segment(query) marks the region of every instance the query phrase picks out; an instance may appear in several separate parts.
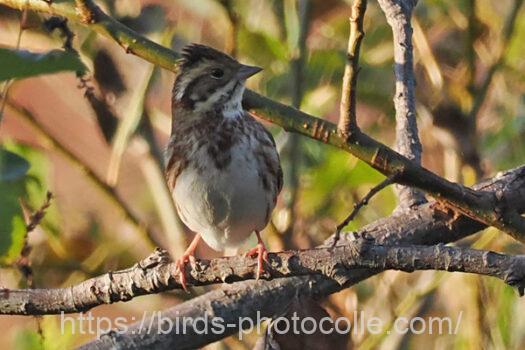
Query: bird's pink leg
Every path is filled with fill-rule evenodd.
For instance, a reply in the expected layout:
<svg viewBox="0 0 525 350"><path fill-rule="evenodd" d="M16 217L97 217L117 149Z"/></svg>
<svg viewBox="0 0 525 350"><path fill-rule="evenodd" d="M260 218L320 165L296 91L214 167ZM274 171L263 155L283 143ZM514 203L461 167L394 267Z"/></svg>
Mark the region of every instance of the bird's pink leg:
<svg viewBox="0 0 525 350"><path fill-rule="evenodd" d="M194 254L197 246L201 238L201 234L196 234L194 238L182 256L176 260L175 264L177 269L180 273L179 277L180 283L184 290L188 292L186 284L185 265L189 262L193 265L195 262L195 258Z"/></svg>
<svg viewBox="0 0 525 350"><path fill-rule="evenodd" d="M259 279L261 273L264 272L264 267L263 262L267 262L268 264L268 252L262 240L258 231L255 231L258 241L258 242L257 246L248 251L245 255L246 256L252 257L256 255L258 256L258 267L256 275L256 279Z"/></svg>

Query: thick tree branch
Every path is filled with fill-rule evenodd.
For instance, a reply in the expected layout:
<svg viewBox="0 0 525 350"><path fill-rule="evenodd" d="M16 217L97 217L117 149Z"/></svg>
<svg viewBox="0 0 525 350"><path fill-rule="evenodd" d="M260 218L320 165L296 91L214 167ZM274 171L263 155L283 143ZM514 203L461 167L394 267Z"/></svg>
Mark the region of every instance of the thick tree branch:
<svg viewBox="0 0 525 350"><path fill-rule="evenodd" d="M525 242L525 220L511 207L503 207L499 200L491 194L481 192L447 181L361 132L356 132L344 139L338 132L335 125L264 97L247 89L243 99L244 106L257 112L260 117L273 123L282 126L285 130L298 133L332 145L347 151L364 161L387 176L399 173L397 183L416 187L435 197L444 205L482 223L496 227L520 240ZM39 0L0 0L0 3L20 10L26 6L30 9L64 16L83 23L90 28L113 39L129 52L167 69L176 71L176 53L141 36L105 14L89 0L77 0L81 5L81 14L77 14L69 2L49 3Z"/></svg>
<svg viewBox="0 0 525 350"><path fill-rule="evenodd" d="M399 0L378 0L379 4L385 15L388 23L392 29L393 36L394 54L395 63L394 68L396 80L396 90L394 100L396 115L396 150L400 153L416 163L421 164L422 147L419 138L416 118L415 95L415 80L413 66L413 52L412 37L413 31L411 23L412 12L416 2L412 0L407 1ZM425 202L424 194L412 187L406 186L396 186L399 200L398 210L404 210Z"/></svg>
<svg viewBox="0 0 525 350"><path fill-rule="evenodd" d="M80 287L74 287L64 290L49 290L44 293L51 293L52 307L56 308L54 312L67 311L72 312L84 310L96 305L122 300L127 300L133 295L126 291L132 290L137 295L147 294L150 287L160 290L169 283L173 289L177 287L177 275L173 273L165 255L157 254L146 259L127 271L110 273L98 278L84 282ZM363 228L360 232L374 239L380 244L390 245L395 243L406 244L428 245L453 241L483 228L481 224L464 217L455 218L435 210L435 202L420 206L417 210L378 221ZM512 204L520 211L525 211L525 165L503 174L485 183L476 186L477 189L493 192L503 200ZM244 276L253 275L254 260L248 259L249 263L238 257L215 260L213 267L204 262L191 271L192 278L191 282L196 282L195 276L201 276L201 281L213 283L218 275L220 281L233 281L230 272L220 274L214 269L229 261L243 261L239 271ZM7 306L1 306L2 310L13 310L20 309L36 313L40 304L40 311L46 310L41 305L50 304L36 299L39 294L27 294L23 291L17 296L18 292L5 290L3 298ZM362 270L333 275L338 280L345 285L356 282L356 277L365 274L371 275L371 271ZM87 302L73 296L78 296L77 288L90 296ZM341 244L349 244L348 235L341 237ZM198 275L203 271L208 271L212 274ZM113 287L111 294L106 287L110 285ZM18 306L13 305L13 300L18 300ZM328 240L325 245L330 246L332 242ZM136 285L129 284L132 279Z"/></svg>
<svg viewBox="0 0 525 350"><path fill-rule="evenodd" d="M367 269L349 270L341 267L333 275L337 280L319 275L278 279L270 281L247 281L224 286L220 289L202 295L163 312L160 315L173 323L186 317L194 318L207 316L208 324L214 318L223 317L224 322L238 325L240 317L256 322L262 317L272 317L281 313L295 298L303 296L322 298L381 272L381 268L373 270ZM375 222L362 228L358 233L374 239L378 244L407 244L430 245L451 242L467 236L484 228L482 224L463 216L456 218L435 210L435 203L426 203L413 210L401 213ZM229 327L223 333L203 335L191 328L185 333L156 334L160 321L153 320L154 331L145 334L140 332L140 324L131 325L124 334L113 332L85 345L82 349L108 349L115 344L138 348L146 348L153 346L157 349L193 349L228 336L238 331L236 327ZM525 166L503 173L492 179L476 186L476 189L494 193L513 205L521 212L525 211ZM349 244L348 235L343 235L339 244ZM324 245L331 246L331 238Z"/></svg>
<svg viewBox="0 0 525 350"><path fill-rule="evenodd" d="M357 91L357 82L358 74L360 69L359 64L359 56L361 44L364 36L364 30L363 28L364 18L367 6L367 0L354 0L349 20L350 24L350 32L347 50L347 59L343 79L342 91L338 129L343 136L347 136L358 128L356 117Z"/></svg>
<svg viewBox="0 0 525 350"><path fill-rule="evenodd" d="M339 270L364 269L398 270L408 272L419 270L432 270L457 271L496 277L519 289L521 296L525 285L525 256L513 256L478 250L464 248L440 246L393 246L377 245L367 239L359 239L351 243L331 248L322 248L300 251L289 251L269 254L269 267L262 278L269 279L319 274L338 281ZM2 289L0 296L0 314L38 315L85 311L97 305L129 300L137 296L157 293L162 291L182 288L179 282L179 272L166 251L157 249L153 254L129 269L107 273L102 276L90 279L72 287L57 289ZM234 256L207 260L198 260L194 267L187 266L186 273L188 283L195 286L200 286L224 282L231 283L255 278L257 271L257 264L253 259L242 256Z"/></svg>

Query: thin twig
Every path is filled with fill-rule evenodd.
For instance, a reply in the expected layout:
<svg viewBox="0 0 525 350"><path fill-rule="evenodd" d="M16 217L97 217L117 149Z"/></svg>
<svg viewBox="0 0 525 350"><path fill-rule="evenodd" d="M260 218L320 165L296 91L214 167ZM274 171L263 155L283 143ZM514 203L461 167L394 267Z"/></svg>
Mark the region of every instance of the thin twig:
<svg viewBox="0 0 525 350"><path fill-rule="evenodd" d="M466 8L468 21L467 38L465 46L467 66L468 66L468 82L467 89L471 95L475 95L475 81L477 73L476 60L475 45L478 38L479 32L479 22L477 18L476 11L476 0L467 0L466 3Z"/></svg>
<svg viewBox="0 0 525 350"><path fill-rule="evenodd" d="M287 184L286 188L289 194L285 199L285 207L289 214L288 224L284 231L283 239L285 240L285 246L289 248L293 246L293 238L297 199L300 185L299 181L303 156L303 151L301 147L301 138L295 133L286 134L287 138L282 153L283 158L289 160L289 166L285 168L286 172L285 177ZM299 34L297 38L297 42L291 43L289 49L293 57L290 63L291 86L290 93L291 91L292 106L299 109L303 98L304 90L304 69L307 53L306 41L310 23L310 14L311 0L300 0L297 5L297 11Z"/></svg>
<svg viewBox="0 0 525 350"><path fill-rule="evenodd" d="M348 137L351 133L358 129L356 114L357 92L357 80L360 69L359 64L359 56L361 44L365 34L363 28L364 18L367 6L367 0L354 0L349 20L350 24L350 32L346 56L347 60L344 71L338 130L344 137Z"/></svg>
<svg viewBox="0 0 525 350"><path fill-rule="evenodd" d="M29 243L29 234L37 227L44 217L47 208L51 205L51 201L53 196L51 192L47 191L44 202L39 209L29 215L29 211L22 200L20 200L23 211L26 218L26 231L24 235L23 246L19 257L15 263L15 265L22 275L26 285L30 289L35 289L36 287L34 280L34 276L29 255L33 249ZM35 320L40 343L43 346L45 340L42 325L42 316L35 315Z"/></svg>
<svg viewBox="0 0 525 350"><path fill-rule="evenodd" d="M44 217L46 209L51 205L52 193L48 191L43 204L39 209L30 214L30 210L22 199L19 200L26 222L26 230L24 235L23 244L20 255L14 264L23 276L26 283L29 288L34 288L33 272L29 258L32 249L28 241L30 232L32 232L39 224Z"/></svg>
<svg viewBox="0 0 525 350"><path fill-rule="evenodd" d="M53 197L53 196L52 192L48 191L47 191L45 200L41 207L32 214L29 218L26 228L27 233L28 233L34 230L39 224L43 218L44 218L46 209L51 205L51 201Z"/></svg>
<svg viewBox="0 0 525 350"><path fill-rule="evenodd" d="M364 206L368 204L372 197L386 187L394 183L398 174L394 173L375 186L358 202L354 204L354 207L350 214L337 226L333 241L332 246L336 246L339 240L342 229L348 225L355 217L358 213L360 209Z"/></svg>
<svg viewBox="0 0 525 350"><path fill-rule="evenodd" d="M473 168L476 174L476 178L482 178L485 174L479 156L479 145L477 129L477 120L482 107L485 101L495 74L502 66L506 55L507 50L515 29L515 24L518 13L523 3L523 0L515 0L503 24L502 37L499 48L492 63L487 69L480 83L476 86L477 69L475 59L475 41L479 35L478 30L479 22L476 17L476 9L474 0L468 0L468 41L466 46L468 69L468 82L467 89L472 99L471 108L467 115L463 116L460 120L464 125L464 130L458 133L457 130L450 130L451 134L457 141L459 145L467 145L456 151L457 156L463 164L467 164ZM461 138L467 138L463 142Z"/></svg>
<svg viewBox="0 0 525 350"><path fill-rule="evenodd" d="M504 60L506 52L515 29L515 24L518 13L523 3L523 0L515 0L509 14L506 19L503 26L502 35L503 39L502 40L500 52L498 57L490 67L485 75L483 80L475 90L475 98L470 112L468 118L470 120L474 123L484 102L495 73L501 66Z"/></svg>

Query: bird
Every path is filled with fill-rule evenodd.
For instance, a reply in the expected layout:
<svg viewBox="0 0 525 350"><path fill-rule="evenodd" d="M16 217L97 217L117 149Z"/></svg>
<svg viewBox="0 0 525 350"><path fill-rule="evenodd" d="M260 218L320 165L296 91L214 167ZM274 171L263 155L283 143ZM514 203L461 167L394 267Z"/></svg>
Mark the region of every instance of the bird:
<svg viewBox="0 0 525 350"><path fill-rule="evenodd" d="M283 174L275 142L270 132L248 112L243 109L242 100L246 80L263 69L259 67L242 64L227 54L208 46L192 43L182 49L172 93L172 122L171 135L165 151L165 177L177 211L182 221L195 235L184 254L175 261L182 287L187 291L185 269L187 263L195 264L195 250L201 239L214 250L221 251L227 248L237 248L255 232L258 244L247 252L246 256L257 257L256 279L264 272L264 262L268 263L268 252L260 234L267 225L283 185Z"/></svg>

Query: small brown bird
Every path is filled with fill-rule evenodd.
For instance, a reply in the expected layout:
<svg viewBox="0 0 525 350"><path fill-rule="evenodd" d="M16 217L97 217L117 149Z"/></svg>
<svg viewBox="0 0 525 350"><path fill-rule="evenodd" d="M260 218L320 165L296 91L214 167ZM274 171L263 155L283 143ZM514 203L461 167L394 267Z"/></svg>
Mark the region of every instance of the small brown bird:
<svg viewBox="0 0 525 350"><path fill-rule="evenodd" d="M172 98L172 132L166 151L166 178L180 218L196 235L186 251L176 262L181 274L181 284L186 290L185 264L194 260L194 252L201 237L214 250L238 247L255 231L258 241L257 246L248 252L248 256L258 256L257 279L263 270L263 261L267 261L267 251L259 233L267 224L282 186L282 173L279 157L272 135L241 106L246 79L259 72L261 68L241 64L231 57L210 47L191 43L183 49L178 75L175 81Z"/></svg>

